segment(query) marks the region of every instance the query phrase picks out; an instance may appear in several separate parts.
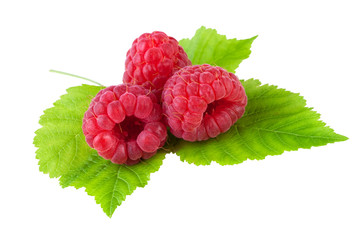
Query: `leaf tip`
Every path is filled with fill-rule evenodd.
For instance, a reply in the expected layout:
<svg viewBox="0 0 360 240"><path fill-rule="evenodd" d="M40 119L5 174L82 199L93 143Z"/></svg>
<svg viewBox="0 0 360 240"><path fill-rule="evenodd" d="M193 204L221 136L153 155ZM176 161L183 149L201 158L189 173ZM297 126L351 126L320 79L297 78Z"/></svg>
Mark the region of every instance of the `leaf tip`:
<svg viewBox="0 0 360 240"><path fill-rule="evenodd" d="M105 211L103 208L104 213L111 219L115 210L114 208L114 210L110 212L111 211Z"/></svg>
<svg viewBox="0 0 360 240"><path fill-rule="evenodd" d="M338 142L340 142L348 140L349 138L343 135L339 134L337 134L339 138L338 137Z"/></svg>
<svg viewBox="0 0 360 240"><path fill-rule="evenodd" d="M259 35L256 35L251 38L249 40L253 42L254 40L258 38Z"/></svg>

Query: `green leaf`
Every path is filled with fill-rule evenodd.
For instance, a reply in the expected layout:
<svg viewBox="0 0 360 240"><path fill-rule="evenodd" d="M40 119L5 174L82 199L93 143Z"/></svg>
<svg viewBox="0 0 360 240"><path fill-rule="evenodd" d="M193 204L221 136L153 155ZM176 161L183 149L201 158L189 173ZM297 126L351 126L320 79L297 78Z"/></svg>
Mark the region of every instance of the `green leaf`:
<svg viewBox="0 0 360 240"><path fill-rule="evenodd" d="M239 65L244 59L248 58L251 52L250 50L252 42L256 39L257 36L247 39L243 40L231 39L227 39L225 35L219 35L215 29L209 29L204 27L200 27L196 32L195 36L191 39L183 39L179 41L180 44L184 49L191 61L193 65L198 65L206 63L212 65L220 66L228 71L233 72L233 74Z"/></svg>
<svg viewBox="0 0 360 240"><path fill-rule="evenodd" d="M286 151L293 151L303 148L307 149L313 146L320 146L340 141L344 141L348 139L347 137L337 134L323 122L319 120L320 115L310 108L306 107L306 101L298 94L290 92L273 85L261 85L260 81L251 79L242 82L248 97L248 104L246 108L244 116L236 122L234 126L227 132L207 141L191 143L182 140L176 147L176 154L184 161L198 165L209 165L213 160L221 165L230 165L240 163L248 159L263 159L268 155L279 155Z"/></svg>
<svg viewBox="0 0 360 240"><path fill-rule="evenodd" d="M166 153L162 151L157 153L155 156L148 160L144 160L137 164L131 166L114 164L110 161L104 159L96 154L91 155L87 161L76 169L73 169L60 178L60 184L64 187L73 186L77 189L83 187L85 187L88 194L95 197L96 202L100 204L106 214L111 217L117 207L125 200L126 196L131 194L137 187L144 187L150 179L150 173L158 171L162 163Z"/></svg>
<svg viewBox="0 0 360 240"><path fill-rule="evenodd" d="M47 109L41 117L39 122L42 127L35 132L34 145L39 148L36 152L36 156L39 160L40 170L44 173L48 173L52 177L59 177L71 168L79 166L86 161L91 153L91 148L87 145L82 129L82 121L84 113L87 109L91 100L103 87L87 85L82 86L74 87L67 89L68 94L61 96L60 100L54 102L54 107Z"/></svg>
<svg viewBox="0 0 360 240"><path fill-rule="evenodd" d="M118 165L111 162L100 157L95 150L90 148L85 141L85 137L82 131L82 121L84 113L87 109L91 100L103 87L83 85L82 86L74 87L68 89L66 94L54 103L54 107L46 110L40 119L41 128L36 131L36 135L34 139L34 144L38 149L36 152L36 158L39 159L39 168L41 172L49 174L50 177L60 177L60 184L64 187L73 186L77 188L85 187L87 193L95 198L96 202L100 204L106 214L111 217L116 208L125 200L126 195L130 194L138 187L144 187L147 183L151 173L157 171L160 167L165 156L165 152L161 152L149 159L132 166Z"/></svg>

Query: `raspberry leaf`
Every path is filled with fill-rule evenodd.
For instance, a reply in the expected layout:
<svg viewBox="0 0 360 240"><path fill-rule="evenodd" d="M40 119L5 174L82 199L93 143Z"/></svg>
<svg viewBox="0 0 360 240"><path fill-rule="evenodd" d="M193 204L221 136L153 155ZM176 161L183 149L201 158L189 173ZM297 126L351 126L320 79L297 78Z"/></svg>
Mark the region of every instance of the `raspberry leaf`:
<svg viewBox="0 0 360 240"><path fill-rule="evenodd" d="M54 103L54 107L45 110L39 122L42 127L35 132L34 145L39 148L36 152L36 156L39 161L40 171L48 174L52 177L58 177L67 172L70 168L77 167L87 160L92 152L90 147L86 144L82 129L82 120L84 113L87 109L91 100L102 87L83 85L82 86L74 87L67 89L67 94L63 95L60 99Z"/></svg>
<svg viewBox="0 0 360 240"><path fill-rule="evenodd" d="M102 158L96 152L90 156L84 164L75 169L69 171L60 177L60 184L64 187L73 186L77 189L84 187L89 195L94 196L97 203L100 204L104 212L110 217L111 217L117 207L125 200L126 196L131 194L137 187L145 187L150 178L150 173L158 171L165 157L165 152L159 152L152 158L131 166L114 164L110 161Z"/></svg>
<svg viewBox="0 0 360 240"><path fill-rule="evenodd" d="M252 43L258 36L243 40L231 39L227 39L225 35L219 35L215 29L206 28L201 26L196 32L192 39L183 39L178 42L184 49L187 54L193 65L198 65L207 63L211 65L220 66L228 71L235 73L235 71L239 65L244 59L248 58L251 52L250 50Z"/></svg>
<svg viewBox="0 0 360 240"><path fill-rule="evenodd" d="M305 99L298 94L278 88L277 86L267 84L263 85L257 80L250 79L242 82L248 97L248 104L246 108L244 116L236 122L232 128L227 132L207 141L199 142L188 142L181 140L175 148L178 156L184 161L198 165L208 165L213 161L223 165L230 165L240 163L248 159L256 159L260 160L269 155L279 155L286 151L293 151L303 148L307 149L313 146L320 146L340 141L344 141L349 138L338 134L323 122L319 120L320 115L307 106Z"/></svg>
<svg viewBox="0 0 360 240"><path fill-rule="evenodd" d="M86 191L89 195L94 196L97 203L100 204L106 214L111 217L116 208L125 200L126 195L130 194L138 187L144 187L147 183L151 173L157 171L160 167L165 156L165 152L160 152L150 159L142 161L138 164L131 166L113 164L99 156L95 150L90 148L85 141L84 135L82 131L82 121L85 111L87 110L91 100L103 87L86 85L68 88L66 94L54 103L54 107L45 110L40 119L41 128L36 131L36 135L34 139L34 145L38 148L36 152L36 158L39 159L39 170L44 173L49 174L50 178L59 177L60 183L62 187L74 186L76 188L85 187Z"/></svg>

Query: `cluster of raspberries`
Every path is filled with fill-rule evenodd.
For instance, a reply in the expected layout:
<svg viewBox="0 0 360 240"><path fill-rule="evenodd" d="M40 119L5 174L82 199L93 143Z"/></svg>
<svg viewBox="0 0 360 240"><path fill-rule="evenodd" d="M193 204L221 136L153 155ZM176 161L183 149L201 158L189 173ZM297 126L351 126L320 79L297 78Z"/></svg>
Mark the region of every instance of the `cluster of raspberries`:
<svg viewBox="0 0 360 240"><path fill-rule="evenodd" d="M134 41L126 56L125 71L123 78L123 84L108 87L100 91L91 102L89 108L85 113L82 127L87 144L96 150L103 158L111 160L113 163L130 165L138 163L141 159L147 159L155 155L158 149L164 146L167 139L167 126L174 136L189 141L200 141L215 137L221 133L225 132L243 115L247 101L245 91L238 78L233 74L221 68L208 65L192 65L187 55L176 39L158 31L156 32L143 34Z"/></svg>

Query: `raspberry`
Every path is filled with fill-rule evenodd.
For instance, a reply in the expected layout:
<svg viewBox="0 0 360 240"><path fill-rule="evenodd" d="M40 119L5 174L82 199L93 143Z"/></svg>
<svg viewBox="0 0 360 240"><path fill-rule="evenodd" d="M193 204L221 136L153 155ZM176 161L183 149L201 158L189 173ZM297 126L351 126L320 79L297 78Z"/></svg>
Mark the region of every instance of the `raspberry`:
<svg viewBox="0 0 360 240"><path fill-rule="evenodd" d="M100 91L91 102L89 108L85 113L82 127L86 141L90 147L96 149L99 155L112 161L113 163L130 165L138 163L142 159L147 159L153 156L159 148L163 146L167 137L167 131L165 126L162 122L162 111L155 95L144 88L136 85L132 86L126 84L122 84L117 86L111 86Z"/></svg>
<svg viewBox="0 0 360 240"><path fill-rule="evenodd" d="M139 38L135 39L130 50L127 53L125 65L125 72L123 78L124 83L139 85L152 90L158 90L154 92L161 95L161 91L166 81L170 77L179 69L192 64L183 48L179 45L177 40L168 36L163 32L155 31L156 32L142 34Z"/></svg>
<svg viewBox="0 0 360 240"><path fill-rule="evenodd" d="M215 137L221 133L225 132L243 115L247 101L247 97L245 91L238 78L233 74L219 67L215 67L206 64L202 65L187 66L176 72L166 83L162 94L163 108L164 115L166 116L166 122L173 134L177 137L189 141L200 141Z"/></svg>

